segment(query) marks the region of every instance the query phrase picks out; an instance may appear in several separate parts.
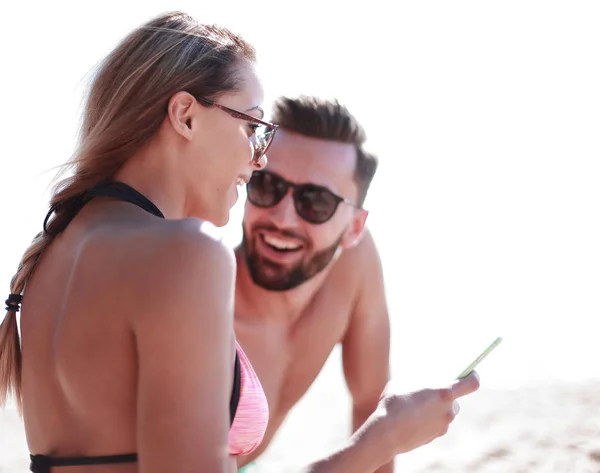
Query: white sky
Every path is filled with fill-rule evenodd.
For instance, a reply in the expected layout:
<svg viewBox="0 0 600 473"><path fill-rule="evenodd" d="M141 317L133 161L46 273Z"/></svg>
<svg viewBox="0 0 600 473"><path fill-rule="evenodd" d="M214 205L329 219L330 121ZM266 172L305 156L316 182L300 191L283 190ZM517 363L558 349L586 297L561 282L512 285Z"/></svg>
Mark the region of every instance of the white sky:
<svg viewBox="0 0 600 473"><path fill-rule="evenodd" d="M278 95L304 93L338 97L348 105L367 128L370 147L380 155L381 165L369 197L370 223L384 260L393 330L393 374L414 382L425 378L454 376L499 334L506 340L479 370L490 384L508 384L543 378L600 377L600 350L593 327L600 312L600 137L600 4L595 1L507 1L337 2L330 1L276 2L107 1L96 3L36 2L2 6L0 85L0 148L3 181L0 196L4 229L0 251L0 277L8 294L10 280L23 250L40 228L47 208L47 187L54 173L44 172L68 159L73 147L85 75L128 31L163 10L182 9L204 22L218 22L242 34L257 47L268 101ZM238 204L225 234L232 243L239 237L242 202Z"/></svg>

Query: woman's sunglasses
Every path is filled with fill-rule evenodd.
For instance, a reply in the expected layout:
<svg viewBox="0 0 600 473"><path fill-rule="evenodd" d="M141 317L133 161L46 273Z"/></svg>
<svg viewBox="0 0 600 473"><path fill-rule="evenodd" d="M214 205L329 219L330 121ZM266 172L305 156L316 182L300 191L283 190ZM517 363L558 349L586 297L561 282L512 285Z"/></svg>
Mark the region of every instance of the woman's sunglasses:
<svg viewBox="0 0 600 473"><path fill-rule="evenodd" d="M312 224L322 224L332 218L341 202L345 202L359 209L357 204L333 193L325 187L311 184L295 184L287 181L277 174L267 171L255 171L247 185L247 192L248 200L256 207L267 208L276 206L287 194L291 187L293 191L293 198L295 209L299 217Z"/></svg>
<svg viewBox="0 0 600 473"><path fill-rule="evenodd" d="M253 149L253 155L250 162L254 165L257 165L262 157L266 152L272 141L278 127L278 125L263 121L252 116L219 104L201 97L194 96L198 102L206 106L213 106L218 108L236 119L241 119L253 124L253 133L252 137Z"/></svg>

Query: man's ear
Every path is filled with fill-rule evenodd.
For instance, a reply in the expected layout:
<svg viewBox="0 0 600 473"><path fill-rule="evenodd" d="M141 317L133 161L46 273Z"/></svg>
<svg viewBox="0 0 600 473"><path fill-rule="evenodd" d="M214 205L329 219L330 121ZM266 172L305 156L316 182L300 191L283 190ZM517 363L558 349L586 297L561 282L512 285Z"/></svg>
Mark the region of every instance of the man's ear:
<svg viewBox="0 0 600 473"><path fill-rule="evenodd" d="M357 245L361 240L364 233L366 222L368 215L368 211L364 209L356 209L350 225L347 230L342 239L341 245L344 250L351 248Z"/></svg>
<svg viewBox="0 0 600 473"><path fill-rule="evenodd" d="M199 105L193 96L187 92L181 91L176 93L169 99L168 106L168 116L169 122L174 130L185 139L190 140L197 126L196 119L194 115L194 112Z"/></svg>

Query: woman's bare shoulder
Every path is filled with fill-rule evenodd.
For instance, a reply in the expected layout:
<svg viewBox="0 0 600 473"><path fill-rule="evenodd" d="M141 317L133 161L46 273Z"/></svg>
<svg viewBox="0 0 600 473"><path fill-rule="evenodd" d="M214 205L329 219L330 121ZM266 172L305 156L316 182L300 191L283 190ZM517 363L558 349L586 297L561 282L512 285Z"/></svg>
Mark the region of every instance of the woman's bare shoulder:
<svg viewBox="0 0 600 473"><path fill-rule="evenodd" d="M197 304L225 304L232 295L235 275L235 260L232 249L223 243L210 223L196 219L168 220L127 231L114 233L102 241L94 243L95 249L93 258L88 258L88 264L104 274L103 283L113 287L106 292L119 295L120 306L129 314L144 313L144 320L149 319L154 311L168 306L173 310L177 308L182 314L189 312L188 307L195 305L197 314Z"/></svg>

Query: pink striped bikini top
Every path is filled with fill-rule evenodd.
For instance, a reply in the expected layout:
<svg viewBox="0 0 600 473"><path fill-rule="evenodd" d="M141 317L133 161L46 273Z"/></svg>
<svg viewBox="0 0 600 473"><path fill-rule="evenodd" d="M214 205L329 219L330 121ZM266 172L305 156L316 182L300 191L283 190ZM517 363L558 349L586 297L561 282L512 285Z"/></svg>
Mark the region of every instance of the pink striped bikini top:
<svg viewBox="0 0 600 473"><path fill-rule="evenodd" d="M267 427L269 416L268 403L260 382L250 362L238 342L236 340L236 346L239 356L241 376L240 383L240 396L234 419L229 432L229 454L234 456L249 454L259 446L264 436Z"/></svg>

